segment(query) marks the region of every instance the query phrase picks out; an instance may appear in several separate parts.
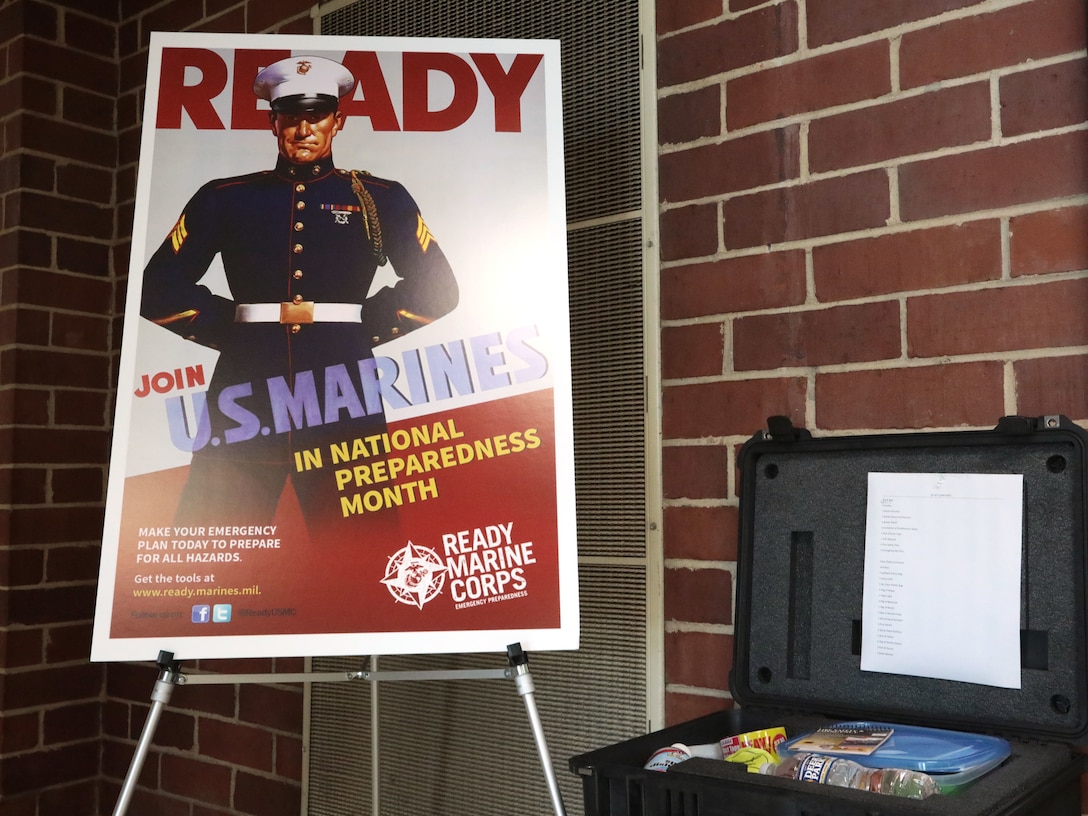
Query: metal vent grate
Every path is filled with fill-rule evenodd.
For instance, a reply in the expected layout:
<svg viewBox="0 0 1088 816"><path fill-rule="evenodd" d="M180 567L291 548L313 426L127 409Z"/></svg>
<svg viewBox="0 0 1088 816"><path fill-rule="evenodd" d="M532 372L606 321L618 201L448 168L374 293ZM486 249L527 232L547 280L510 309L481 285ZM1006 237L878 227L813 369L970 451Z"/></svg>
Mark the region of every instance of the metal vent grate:
<svg viewBox="0 0 1088 816"><path fill-rule="evenodd" d="M361 1L326 9L321 20L321 33L350 35L556 39L561 40L572 350L579 556L593 561L580 565L581 647L578 651L530 654L537 704L568 814L582 814L581 782L566 768L568 757L644 732L647 724L648 676L659 675L660 654L647 652L647 377L644 348L645 303L642 213L639 3L634 0L604 0L598 3L495 0L413 0L397 4ZM511 680L382 683L362 689L354 683L314 684L310 700L307 816L492 815L553 813L524 704ZM380 657L375 668L388 670L504 667L505 657L494 655ZM315 672L362 669L366 658L314 658Z"/></svg>
<svg viewBox="0 0 1088 816"><path fill-rule="evenodd" d="M478 37L561 40L562 57L565 159L568 222L574 222L636 211L641 205L638 3L631 0L600 0L596 2L558 2L498 0L420 0L394 3L358 2L329 13L322 18L322 33L376 36Z"/></svg>
<svg viewBox="0 0 1088 816"><path fill-rule="evenodd" d="M382 816L508 816L514 809L523 814L554 813L525 707L512 679L378 683L379 776L377 790ZM568 814L581 813L580 780L565 770L568 757L639 734L646 728L642 702L645 698L645 572L639 567L583 566L581 572L583 640L579 651L530 654L530 667L536 687L535 698ZM313 688L307 816L355 816L372 812L371 688L361 688L348 682ZM381 657L379 667L382 671L500 668L506 660L493 654ZM358 660L330 658L313 661L315 672L359 669Z"/></svg>

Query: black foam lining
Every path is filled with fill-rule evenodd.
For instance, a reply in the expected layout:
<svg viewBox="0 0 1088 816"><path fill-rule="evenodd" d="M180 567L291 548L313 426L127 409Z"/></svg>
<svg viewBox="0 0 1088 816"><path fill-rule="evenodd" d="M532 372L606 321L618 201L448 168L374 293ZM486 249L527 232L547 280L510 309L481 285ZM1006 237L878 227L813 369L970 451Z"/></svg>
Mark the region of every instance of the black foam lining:
<svg viewBox="0 0 1088 816"><path fill-rule="evenodd" d="M926 435L934 439L876 437L880 443L820 439L787 443L751 443L742 460L741 552L738 561L734 695L742 705L765 705L847 719L875 719L1063 741L1078 741L1087 732L1084 613L1084 466L1079 440L1063 433L1036 434L1022 441L987 432ZM1023 474L1024 508L1021 597L1021 688L1013 689L860 670L867 479L870 472ZM1013 765L1030 768L1032 759L1022 754Z"/></svg>

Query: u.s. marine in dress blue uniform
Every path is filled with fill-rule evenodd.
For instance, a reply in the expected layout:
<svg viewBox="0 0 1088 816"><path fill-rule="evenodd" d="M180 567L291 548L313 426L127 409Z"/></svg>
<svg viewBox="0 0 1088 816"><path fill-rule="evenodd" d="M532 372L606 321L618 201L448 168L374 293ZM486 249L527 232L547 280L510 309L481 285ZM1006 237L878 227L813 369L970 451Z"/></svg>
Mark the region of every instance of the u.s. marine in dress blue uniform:
<svg viewBox="0 0 1088 816"><path fill-rule="evenodd" d="M379 432L386 427L380 401L358 399L374 387L361 381L360 364L373 358L373 347L451 312L458 300L457 287L450 265L407 190L397 182L335 167L331 150L332 139L344 123L333 101L298 82L329 82L326 73L336 72L341 94L355 83L340 65L309 57L284 60L261 73L255 88L260 95L262 76L273 108L270 119L281 152L273 170L207 182L191 198L177 222L145 267L140 315L184 337L220 351L206 396L211 420L210 442L196 451L176 519L197 522L266 520L272 517L287 477L291 476L308 524L336 515L340 504L329 472L296 473L294 453ZM288 432L275 431L283 426L283 404L269 398L270 379L295 392L306 388L319 396L323 411L294 417ZM199 282L219 253L232 299L215 294ZM389 263L399 281L368 297L378 267Z"/></svg>

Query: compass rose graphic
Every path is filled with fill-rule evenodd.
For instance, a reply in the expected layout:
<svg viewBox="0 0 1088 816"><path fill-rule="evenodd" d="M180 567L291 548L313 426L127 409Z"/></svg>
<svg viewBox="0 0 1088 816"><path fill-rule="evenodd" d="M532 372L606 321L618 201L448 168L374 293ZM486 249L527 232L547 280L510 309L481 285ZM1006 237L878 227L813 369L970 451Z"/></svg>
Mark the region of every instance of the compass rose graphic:
<svg viewBox="0 0 1088 816"><path fill-rule="evenodd" d="M421 609L424 605L439 595L444 587L446 569L437 553L432 549L415 545L410 540L406 546L395 553L388 560L384 577L381 582L386 585L390 593L397 601L414 605Z"/></svg>

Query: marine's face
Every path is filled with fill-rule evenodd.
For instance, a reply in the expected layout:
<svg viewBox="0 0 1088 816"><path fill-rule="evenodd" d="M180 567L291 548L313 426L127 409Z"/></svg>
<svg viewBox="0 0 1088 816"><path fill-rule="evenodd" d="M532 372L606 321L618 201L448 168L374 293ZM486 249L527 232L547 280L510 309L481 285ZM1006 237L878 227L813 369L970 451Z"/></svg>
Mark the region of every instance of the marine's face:
<svg viewBox="0 0 1088 816"><path fill-rule="evenodd" d="M343 125L343 116L341 112L308 111L297 113L270 113L271 130L277 137L279 153L291 162L300 163L313 162L331 155L333 138Z"/></svg>

